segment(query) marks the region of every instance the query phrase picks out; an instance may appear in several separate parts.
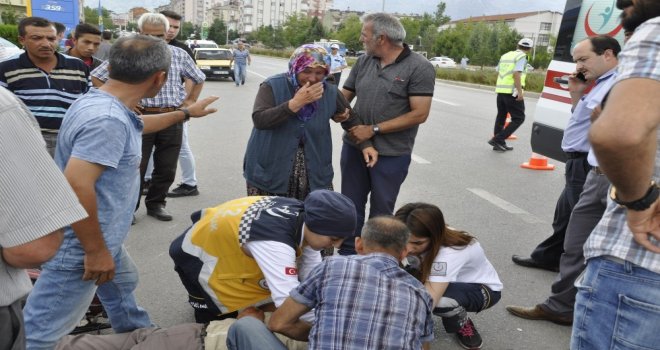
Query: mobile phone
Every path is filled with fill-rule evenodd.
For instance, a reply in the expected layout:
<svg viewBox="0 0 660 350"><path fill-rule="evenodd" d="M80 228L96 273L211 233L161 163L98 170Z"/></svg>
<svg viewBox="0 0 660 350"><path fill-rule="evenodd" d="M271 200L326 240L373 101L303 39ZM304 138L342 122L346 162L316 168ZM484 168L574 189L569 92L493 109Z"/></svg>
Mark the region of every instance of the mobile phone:
<svg viewBox="0 0 660 350"><path fill-rule="evenodd" d="M566 85L568 84L568 77L566 76L562 76L564 77L555 77L553 80L554 82L559 84ZM577 73L575 77L581 81L586 83L586 79L583 73L579 72L581 73Z"/></svg>
<svg viewBox="0 0 660 350"><path fill-rule="evenodd" d="M568 83L568 79L564 77L554 77L553 81L556 83L564 85L567 85Z"/></svg>

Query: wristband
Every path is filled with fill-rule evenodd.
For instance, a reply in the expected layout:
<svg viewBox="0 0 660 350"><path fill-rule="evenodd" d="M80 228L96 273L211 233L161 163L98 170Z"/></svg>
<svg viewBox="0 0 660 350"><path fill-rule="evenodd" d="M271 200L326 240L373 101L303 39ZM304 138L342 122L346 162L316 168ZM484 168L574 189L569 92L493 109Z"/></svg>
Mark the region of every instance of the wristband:
<svg viewBox="0 0 660 350"><path fill-rule="evenodd" d="M625 202L619 200L616 196L616 188L612 185L610 192L610 197L614 202L623 207L636 211L642 211L647 209L657 200L660 195L660 190L656 184L652 180L650 187L642 198L633 201Z"/></svg>
<svg viewBox="0 0 660 350"><path fill-rule="evenodd" d="M182 108L178 108L177 110L182 111L184 114L184 122L188 121L190 118L191 117L190 113L188 109L184 107L180 107Z"/></svg>

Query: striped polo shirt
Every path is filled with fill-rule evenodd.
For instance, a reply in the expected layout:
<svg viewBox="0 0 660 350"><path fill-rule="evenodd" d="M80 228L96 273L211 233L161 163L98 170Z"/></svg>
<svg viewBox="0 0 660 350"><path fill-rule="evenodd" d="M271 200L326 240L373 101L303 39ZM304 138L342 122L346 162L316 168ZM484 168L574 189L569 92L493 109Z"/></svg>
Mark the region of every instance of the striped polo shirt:
<svg viewBox="0 0 660 350"><path fill-rule="evenodd" d="M42 131L55 132L59 130L64 115L71 104L78 98L88 91L91 86L91 81L89 77L89 69L80 59L56 53L57 59L57 66L49 73L39 68L31 61L25 52L17 57L0 63L0 86L7 88L23 101L36 118Z"/></svg>

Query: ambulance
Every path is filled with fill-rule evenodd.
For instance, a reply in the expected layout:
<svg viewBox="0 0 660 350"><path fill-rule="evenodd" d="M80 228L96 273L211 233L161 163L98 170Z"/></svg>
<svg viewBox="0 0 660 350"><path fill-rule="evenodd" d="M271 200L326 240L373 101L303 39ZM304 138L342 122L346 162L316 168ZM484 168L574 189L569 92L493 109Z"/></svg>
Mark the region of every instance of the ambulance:
<svg viewBox="0 0 660 350"><path fill-rule="evenodd" d="M565 163L566 157L561 148L561 143L564 129L571 115L571 101L567 83L568 75L575 71L576 66L572 59L572 50L577 43L589 37L604 34L614 37L623 45L624 30L620 24L620 17L621 11L616 8L616 0L567 0L558 36L553 58L548 68L543 90L537 103L532 128L531 145L534 152Z"/></svg>

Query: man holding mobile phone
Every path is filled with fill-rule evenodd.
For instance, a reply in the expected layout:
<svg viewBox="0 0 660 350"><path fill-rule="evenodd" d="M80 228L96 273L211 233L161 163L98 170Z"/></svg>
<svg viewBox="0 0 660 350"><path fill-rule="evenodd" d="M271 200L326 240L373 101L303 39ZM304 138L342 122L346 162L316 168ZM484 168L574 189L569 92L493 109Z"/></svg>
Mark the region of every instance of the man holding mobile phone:
<svg viewBox="0 0 660 350"><path fill-rule="evenodd" d="M573 50L573 58L576 63L576 71L568 77L568 88L572 102L572 115L564 132L562 146L567 158L565 169L566 184L557 202L553 224L553 234L537 246L529 258L516 255L512 257L513 262L522 266L558 271L559 275L551 287L552 293L544 302L533 307L507 306L507 310L518 317L545 320L564 325L571 325L573 318L573 309L577 291L574 285L575 280L584 269L583 245L603 214L605 209L608 180L599 169L596 158L592 153L588 137L592 111L601 103L616 79L617 56L621 49L617 40L608 36L602 35L589 38L578 43ZM594 84L588 94L584 93L591 84Z"/></svg>

